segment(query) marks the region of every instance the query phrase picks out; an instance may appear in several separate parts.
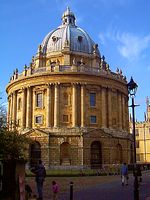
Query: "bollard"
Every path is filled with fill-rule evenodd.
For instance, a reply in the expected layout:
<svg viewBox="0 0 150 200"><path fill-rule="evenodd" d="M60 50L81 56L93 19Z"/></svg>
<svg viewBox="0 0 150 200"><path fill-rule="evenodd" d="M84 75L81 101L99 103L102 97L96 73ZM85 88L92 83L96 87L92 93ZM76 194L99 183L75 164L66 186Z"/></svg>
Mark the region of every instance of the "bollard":
<svg viewBox="0 0 150 200"><path fill-rule="evenodd" d="M73 182L70 182L70 200L73 200Z"/></svg>

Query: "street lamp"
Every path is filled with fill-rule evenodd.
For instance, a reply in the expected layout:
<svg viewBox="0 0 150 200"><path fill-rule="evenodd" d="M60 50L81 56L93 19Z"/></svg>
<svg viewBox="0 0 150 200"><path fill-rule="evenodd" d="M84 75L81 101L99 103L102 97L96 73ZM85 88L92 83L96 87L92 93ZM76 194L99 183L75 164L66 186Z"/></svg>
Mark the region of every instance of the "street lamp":
<svg viewBox="0 0 150 200"><path fill-rule="evenodd" d="M136 105L134 103L134 99L137 89L138 85L134 82L133 78L131 76L131 79L129 83L127 84L128 90L128 92L132 100L132 105L129 107L132 107L132 111L133 127L133 133L134 149L134 164L133 168L134 182L134 200L139 200L139 189L138 178L137 173L136 158L136 144L135 129L135 114L134 109Z"/></svg>

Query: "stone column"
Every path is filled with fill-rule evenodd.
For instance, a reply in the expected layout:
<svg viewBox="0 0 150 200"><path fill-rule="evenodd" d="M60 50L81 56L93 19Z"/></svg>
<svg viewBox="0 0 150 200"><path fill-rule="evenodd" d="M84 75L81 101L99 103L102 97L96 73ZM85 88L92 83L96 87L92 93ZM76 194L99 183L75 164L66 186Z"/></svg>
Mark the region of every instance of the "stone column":
<svg viewBox="0 0 150 200"><path fill-rule="evenodd" d="M52 100L51 96L52 94L51 89L51 85L48 85L47 90L47 111L46 109L47 113L46 115L47 117L46 122L46 126L49 127L53 126L52 125L51 112L52 114L52 108L50 107L52 107L51 103L52 105Z"/></svg>
<svg viewBox="0 0 150 200"><path fill-rule="evenodd" d="M108 111L108 127L111 128L112 128L112 100L111 96L112 98L111 93L112 93L110 88L109 87L107 91L108 93L108 99L107 103Z"/></svg>
<svg viewBox="0 0 150 200"><path fill-rule="evenodd" d="M13 124L13 129L16 129L17 121L16 122L17 116L16 118L17 114L17 92L15 92L17 91L13 92L13 102L12 115L12 124L13 122L12 126Z"/></svg>
<svg viewBox="0 0 150 200"><path fill-rule="evenodd" d="M24 88L22 88L22 128L24 129L26 126L26 89Z"/></svg>
<svg viewBox="0 0 150 200"><path fill-rule="evenodd" d="M122 108L121 99L121 95L119 91L118 96L118 123L120 131L122 128Z"/></svg>
<svg viewBox="0 0 150 200"><path fill-rule="evenodd" d="M10 130L11 130L13 126L12 127L13 123L12 125L13 115L12 117L13 111L13 93L11 93L10 96L10 115L9 122Z"/></svg>
<svg viewBox="0 0 150 200"><path fill-rule="evenodd" d="M81 167L84 163L83 156L83 137L84 136L80 135L79 142L78 154L79 156L78 155L80 162Z"/></svg>
<svg viewBox="0 0 150 200"><path fill-rule="evenodd" d="M10 119L10 106L11 100L10 102L10 97L9 95L7 99L8 103L8 107L7 120L8 130L10 127L10 123L9 125Z"/></svg>
<svg viewBox="0 0 150 200"><path fill-rule="evenodd" d="M28 128L32 128L32 90L30 86L27 88L27 111L26 124L27 129Z"/></svg>
<svg viewBox="0 0 150 200"><path fill-rule="evenodd" d="M122 97L122 122L123 126L122 127L124 131L125 128L125 114L126 116L125 109L125 99L123 94Z"/></svg>
<svg viewBox="0 0 150 200"><path fill-rule="evenodd" d="M81 86L81 127L85 127L85 108L86 110L85 105L85 86L83 83Z"/></svg>
<svg viewBox="0 0 150 200"><path fill-rule="evenodd" d="M126 116L125 121L126 119L125 124L125 129L128 133L129 131L129 115L128 102L128 97L126 97L125 100L125 104Z"/></svg>
<svg viewBox="0 0 150 200"><path fill-rule="evenodd" d="M106 88L102 88L101 97L102 98L101 101L101 106L102 114L101 112L102 122L102 128L106 128L107 126L107 122L106 124L107 120L107 116L106 105Z"/></svg>
<svg viewBox="0 0 150 200"><path fill-rule="evenodd" d="M72 91L72 126L75 127L77 126L77 85L75 84L73 84Z"/></svg>
<svg viewBox="0 0 150 200"><path fill-rule="evenodd" d="M59 125L59 85L57 82L54 87L54 127L58 127Z"/></svg>

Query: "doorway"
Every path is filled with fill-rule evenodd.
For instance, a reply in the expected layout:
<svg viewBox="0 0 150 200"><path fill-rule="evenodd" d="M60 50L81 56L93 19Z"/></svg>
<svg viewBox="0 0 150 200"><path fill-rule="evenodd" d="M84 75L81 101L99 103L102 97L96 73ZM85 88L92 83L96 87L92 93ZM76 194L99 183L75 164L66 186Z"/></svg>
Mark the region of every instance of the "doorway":
<svg viewBox="0 0 150 200"><path fill-rule="evenodd" d="M30 147L30 167L35 167L35 165L37 165L39 160L41 160L41 146L39 142L35 142L31 144Z"/></svg>
<svg viewBox="0 0 150 200"><path fill-rule="evenodd" d="M92 169L101 168L102 166L102 156L101 143L98 141L94 141L93 143L92 141L91 148L91 167Z"/></svg>

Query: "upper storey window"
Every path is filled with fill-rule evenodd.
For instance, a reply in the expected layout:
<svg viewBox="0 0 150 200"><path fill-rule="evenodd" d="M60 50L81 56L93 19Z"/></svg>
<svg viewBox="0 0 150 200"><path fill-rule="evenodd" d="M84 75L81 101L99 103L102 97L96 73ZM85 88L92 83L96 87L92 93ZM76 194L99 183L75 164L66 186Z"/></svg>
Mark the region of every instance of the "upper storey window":
<svg viewBox="0 0 150 200"><path fill-rule="evenodd" d="M95 107L96 105L96 93L90 93L90 105L91 107Z"/></svg>
<svg viewBox="0 0 150 200"><path fill-rule="evenodd" d="M36 98L36 107L42 108L42 93L37 93Z"/></svg>
<svg viewBox="0 0 150 200"><path fill-rule="evenodd" d="M38 115L40 116L35 116L35 123L38 124L42 124L42 116Z"/></svg>
<svg viewBox="0 0 150 200"><path fill-rule="evenodd" d="M82 42L82 36L78 36L78 41L81 42Z"/></svg>
<svg viewBox="0 0 150 200"><path fill-rule="evenodd" d="M135 132L136 136L139 136L139 129L135 129Z"/></svg>
<svg viewBox="0 0 150 200"><path fill-rule="evenodd" d="M94 115L90 116L90 123L93 124L97 123L97 121L96 116L92 116Z"/></svg>
<svg viewBox="0 0 150 200"><path fill-rule="evenodd" d="M67 107L68 103L68 94L66 93L64 93L64 105L66 105Z"/></svg>
<svg viewBox="0 0 150 200"><path fill-rule="evenodd" d="M136 140L136 148L139 148L139 141Z"/></svg>

